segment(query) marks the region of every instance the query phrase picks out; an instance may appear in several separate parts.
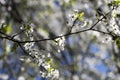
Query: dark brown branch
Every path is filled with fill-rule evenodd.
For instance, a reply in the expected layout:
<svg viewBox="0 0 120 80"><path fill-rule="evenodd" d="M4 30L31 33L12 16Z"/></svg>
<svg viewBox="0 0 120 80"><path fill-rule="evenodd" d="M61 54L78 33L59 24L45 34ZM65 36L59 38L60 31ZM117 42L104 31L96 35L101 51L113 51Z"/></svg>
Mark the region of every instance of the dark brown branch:
<svg viewBox="0 0 120 80"><path fill-rule="evenodd" d="M13 39L14 37L19 35L26 31L26 29L22 30L20 32L13 35L12 36Z"/></svg>
<svg viewBox="0 0 120 80"><path fill-rule="evenodd" d="M98 21L89 28L87 29L75 32L72 32L72 34L70 30L70 33L65 34L61 35L62 36L57 36L52 38L42 39L38 40L34 40L30 41L31 40L22 41L15 39L12 38L14 37L11 37L6 34L5 35L4 33L5 37L1 36L0 37L1 38L7 39L13 41L13 42L22 43L35 42L39 42L43 41L54 40L54 39L66 36L71 36L69 35L77 34L88 31L93 30L93 31L97 31L101 33L108 34L108 33L101 31L93 29L98 23L104 19L104 17L100 18L102 19L98 19ZM73 27L77 19L73 22L73 23L72 27ZM113 9L105 15L106 17ZM72 30L72 28L70 29Z"/></svg>
<svg viewBox="0 0 120 80"><path fill-rule="evenodd" d="M109 36L109 32L104 32L99 30L93 29L91 29L91 30L99 32L104 34L108 34Z"/></svg>

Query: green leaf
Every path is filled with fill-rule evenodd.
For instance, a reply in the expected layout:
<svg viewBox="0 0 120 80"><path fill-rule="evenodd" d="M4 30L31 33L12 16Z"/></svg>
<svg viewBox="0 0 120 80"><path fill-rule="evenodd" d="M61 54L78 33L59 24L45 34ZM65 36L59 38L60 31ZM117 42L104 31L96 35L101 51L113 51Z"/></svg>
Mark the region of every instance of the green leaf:
<svg viewBox="0 0 120 80"><path fill-rule="evenodd" d="M46 29L39 27L38 29L38 33L43 36L46 37L50 36L49 35L49 31Z"/></svg>
<svg viewBox="0 0 120 80"><path fill-rule="evenodd" d="M117 46L118 46L119 49L120 47L120 38L117 38L115 41Z"/></svg>
<svg viewBox="0 0 120 80"><path fill-rule="evenodd" d="M69 0L69 2L71 5L75 5L77 1L78 0Z"/></svg>
<svg viewBox="0 0 120 80"><path fill-rule="evenodd" d="M5 42L5 55L8 55L11 50L11 48L9 43L6 39Z"/></svg>
<svg viewBox="0 0 120 80"><path fill-rule="evenodd" d="M120 0L116 0L114 1L113 1L107 5L111 6L118 6L120 4Z"/></svg>
<svg viewBox="0 0 120 80"><path fill-rule="evenodd" d="M83 17L84 16L84 12L81 12L79 15L79 17Z"/></svg>
<svg viewBox="0 0 120 80"><path fill-rule="evenodd" d="M78 13L76 12L75 14L81 22L82 21L84 20L84 12Z"/></svg>
<svg viewBox="0 0 120 80"><path fill-rule="evenodd" d="M49 73L53 70L55 69L51 67L49 68L47 68L48 73Z"/></svg>
<svg viewBox="0 0 120 80"><path fill-rule="evenodd" d="M18 44L14 43L12 47L11 48L11 52L13 52L18 48Z"/></svg>
<svg viewBox="0 0 120 80"><path fill-rule="evenodd" d="M117 17L117 13L115 11L113 15L115 18Z"/></svg>
<svg viewBox="0 0 120 80"><path fill-rule="evenodd" d="M95 42L97 40L97 36L95 35L94 34L92 38Z"/></svg>
<svg viewBox="0 0 120 80"><path fill-rule="evenodd" d="M10 23L3 27L2 31L8 34L10 34L12 31L12 23L10 21Z"/></svg>

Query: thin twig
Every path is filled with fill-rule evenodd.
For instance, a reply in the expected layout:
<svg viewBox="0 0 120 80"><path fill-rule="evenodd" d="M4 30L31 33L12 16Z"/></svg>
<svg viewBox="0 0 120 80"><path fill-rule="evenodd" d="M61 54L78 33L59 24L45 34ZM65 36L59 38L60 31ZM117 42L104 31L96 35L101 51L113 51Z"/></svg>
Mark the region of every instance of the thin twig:
<svg viewBox="0 0 120 80"><path fill-rule="evenodd" d="M13 39L14 37L19 35L26 31L25 29L23 30L22 30L19 32L13 35L12 36Z"/></svg>
<svg viewBox="0 0 120 80"><path fill-rule="evenodd" d="M54 40L54 39L66 36L71 36L69 35L77 34L88 31L92 30L97 31L101 33L109 34L98 30L93 29L98 23L104 19L104 17L103 17L100 19L88 29L83 30L75 32L71 32L66 34L60 35L62 36L58 36L51 38L44 39L34 40L30 40L22 41L15 39L12 38L14 37L11 37L6 34L5 33L5 37L1 36L0 37L1 38L7 39L13 41L13 42L22 43L35 42L39 42L43 41ZM75 23L71 26L74 26L77 19L72 23ZM111 11L107 13L106 16L111 12ZM113 9L112 8L112 10L113 10Z"/></svg>

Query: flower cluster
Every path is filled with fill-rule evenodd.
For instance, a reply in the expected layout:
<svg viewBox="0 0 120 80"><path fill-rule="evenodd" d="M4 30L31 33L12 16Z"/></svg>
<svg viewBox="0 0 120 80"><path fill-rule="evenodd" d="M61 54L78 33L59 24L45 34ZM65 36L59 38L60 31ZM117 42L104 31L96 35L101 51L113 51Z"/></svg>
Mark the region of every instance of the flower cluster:
<svg viewBox="0 0 120 80"><path fill-rule="evenodd" d="M118 37L115 37L115 36L120 36L120 30L118 24L116 22L117 9L115 8L111 11L110 15L107 16L109 20L108 21L107 25L109 26L107 27L108 32L110 32L110 34L111 36L108 35L105 35L106 37L104 38L104 40L102 41L103 43L107 43L110 42L114 40ZM112 38L111 36L113 36ZM109 25L108 24L109 24ZM115 39L114 38L115 38Z"/></svg>
<svg viewBox="0 0 120 80"><path fill-rule="evenodd" d="M45 51L40 50L36 49L35 44L35 42L28 42L30 43L26 43L25 42L24 47L26 51L31 57L32 60L29 59L31 58L27 59L29 63L31 61L32 61L36 63L36 65L37 63L40 70L41 77L48 78L52 79L50 80L57 79L59 76L59 71L55 69L51 66L52 60L50 53L47 53L46 55ZM32 33L33 32L33 28L29 26L27 27L30 27L26 29L28 29L26 32L26 34L29 40L34 40ZM63 44L58 44L61 45ZM24 29L23 27L22 29ZM21 60L23 60L22 58Z"/></svg>
<svg viewBox="0 0 120 80"><path fill-rule="evenodd" d="M110 31L115 34L118 35L120 35L120 31L118 25L116 23L115 18L116 10L115 8L112 12L110 22L109 20L110 26L109 31Z"/></svg>
<svg viewBox="0 0 120 80"><path fill-rule="evenodd" d="M85 12L81 10L74 10L72 13L68 14L68 19L67 23L68 27L68 32L70 29L70 32L75 32L80 30L81 29L85 28L89 22L90 21L86 19L85 21L85 15L84 17L85 13Z"/></svg>
<svg viewBox="0 0 120 80"><path fill-rule="evenodd" d="M65 37L64 36L62 37L56 38L55 41L56 41L56 45L58 45L60 49L58 51L59 53L61 49L63 51L64 50L65 42Z"/></svg>

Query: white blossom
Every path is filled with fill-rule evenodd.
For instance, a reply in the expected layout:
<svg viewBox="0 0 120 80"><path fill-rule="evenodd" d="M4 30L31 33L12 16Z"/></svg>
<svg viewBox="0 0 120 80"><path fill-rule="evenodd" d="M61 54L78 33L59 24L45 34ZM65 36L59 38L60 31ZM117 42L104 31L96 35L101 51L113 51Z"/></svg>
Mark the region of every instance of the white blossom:
<svg viewBox="0 0 120 80"><path fill-rule="evenodd" d="M24 46L25 50L29 53L28 54L34 58L34 60L33 58L34 62L36 62L39 68L40 67L41 69L41 66L44 67L45 70L48 70L46 71L42 71L40 70L41 77L47 78L49 78L47 77L52 78L52 80L59 77L57 76L59 75L58 72L59 74L58 70L54 70L54 68L50 66L52 65L49 63L47 63L46 58L50 58L51 57L50 53L45 54L41 53L40 52L38 49L34 48L35 43L33 42L28 42L30 43L25 43ZM57 38L56 40L58 43L57 44L60 48L61 50L65 50L64 49L65 38L63 37L59 37L61 38ZM28 39L33 40L34 40L32 35L33 31L33 28L30 28L30 30L26 32L26 34L28 37ZM25 61L29 62L33 61L29 58L28 57ZM25 60L21 58L21 61L23 61Z"/></svg>
<svg viewBox="0 0 120 80"><path fill-rule="evenodd" d="M20 76L19 75L18 80L25 80L24 76Z"/></svg>
<svg viewBox="0 0 120 80"><path fill-rule="evenodd" d="M57 44L60 48L60 50L64 50L65 42L65 37L63 36L61 37L60 37L54 40L56 41L56 46Z"/></svg>
<svg viewBox="0 0 120 80"><path fill-rule="evenodd" d="M55 79L59 78L59 71L57 70L53 70L51 73L53 77L52 76L53 80L55 77Z"/></svg>
<svg viewBox="0 0 120 80"><path fill-rule="evenodd" d="M74 13L75 14L69 14L68 16L70 17L71 21L74 21L77 17L78 16Z"/></svg>
<svg viewBox="0 0 120 80"><path fill-rule="evenodd" d="M6 74L0 74L0 79L4 80L8 80L9 76Z"/></svg>
<svg viewBox="0 0 120 80"><path fill-rule="evenodd" d="M116 10L113 10L112 12L110 22L109 20L110 26L109 31L110 31L117 35L120 35L120 32L119 27L116 23L114 14L115 15L116 14Z"/></svg>

